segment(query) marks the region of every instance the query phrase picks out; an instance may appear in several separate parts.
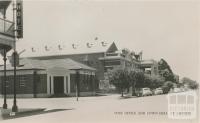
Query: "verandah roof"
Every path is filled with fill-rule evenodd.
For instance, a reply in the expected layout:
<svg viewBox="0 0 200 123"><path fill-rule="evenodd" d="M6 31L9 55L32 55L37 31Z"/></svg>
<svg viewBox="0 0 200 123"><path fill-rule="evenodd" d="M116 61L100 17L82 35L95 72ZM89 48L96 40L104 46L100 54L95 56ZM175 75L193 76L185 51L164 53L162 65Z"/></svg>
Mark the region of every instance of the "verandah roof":
<svg viewBox="0 0 200 123"><path fill-rule="evenodd" d="M69 59L61 59L45 60L39 60L27 59L25 58L20 60L20 64L17 68L17 70L34 69L42 69L44 70L49 69L55 67L60 67L70 70L80 69L93 71L97 70L93 68L83 64L75 61L71 59L67 58ZM13 70L13 68L10 64L6 66L7 68L5 69L9 70ZM4 69L4 68L2 65L0 68L0 71L3 71Z"/></svg>

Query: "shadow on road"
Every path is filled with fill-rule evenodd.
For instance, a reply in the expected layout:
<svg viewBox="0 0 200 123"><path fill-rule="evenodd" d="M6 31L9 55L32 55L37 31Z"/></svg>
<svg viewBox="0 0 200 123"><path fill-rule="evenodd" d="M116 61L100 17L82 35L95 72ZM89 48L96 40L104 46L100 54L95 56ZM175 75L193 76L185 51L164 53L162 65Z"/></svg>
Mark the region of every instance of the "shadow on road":
<svg viewBox="0 0 200 123"><path fill-rule="evenodd" d="M139 98L136 96L124 95L123 97L121 96L118 97L118 99L126 99L135 98Z"/></svg>

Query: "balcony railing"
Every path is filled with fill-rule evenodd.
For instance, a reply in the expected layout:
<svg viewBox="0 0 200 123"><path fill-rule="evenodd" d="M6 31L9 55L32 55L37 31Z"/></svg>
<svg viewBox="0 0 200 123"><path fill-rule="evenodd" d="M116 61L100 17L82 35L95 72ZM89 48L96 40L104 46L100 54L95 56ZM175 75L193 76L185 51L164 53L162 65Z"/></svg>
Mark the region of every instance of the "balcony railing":
<svg viewBox="0 0 200 123"><path fill-rule="evenodd" d="M120 54L116 53L107 53L104 55L109 56L118 56Z"/></svg>
<svg viewBox="0 0 200 123"><path fill-rule="evenodd" d="M10 21L0 18L0 33L5 34L10 36L14 36L14 23Z"/></svg>

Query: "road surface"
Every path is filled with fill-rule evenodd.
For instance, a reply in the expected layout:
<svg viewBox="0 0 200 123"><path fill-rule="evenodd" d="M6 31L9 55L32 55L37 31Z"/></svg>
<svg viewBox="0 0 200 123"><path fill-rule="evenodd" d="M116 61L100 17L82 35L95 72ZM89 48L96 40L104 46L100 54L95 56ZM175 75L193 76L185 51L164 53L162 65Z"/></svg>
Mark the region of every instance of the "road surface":
<svg viewBox="0 0 200 123"><path fill-rule="evenodd" d="M187 120L179 120L169 119L167 113L168 107L167 109L168 104L167 100L166 95L163 95L134 98L128 98L124 99L120 98L120 95L107 95L109 96L87 97L80 97L78 102L75 97L61 98L47 98L17 99L17 104L19 108L46 108L45 113L40 113L21 117L13 119L1 120L0 122L5 123L17 123L15 122L24 123L82 123L112 123L110 122L119 123L135 123L133 122L147 123L151 122L158 123L197 123L197 119ZM11 108L13 99L8 99L8 107ZM0 106L3 102L3 99L0 99Z"/></svg>

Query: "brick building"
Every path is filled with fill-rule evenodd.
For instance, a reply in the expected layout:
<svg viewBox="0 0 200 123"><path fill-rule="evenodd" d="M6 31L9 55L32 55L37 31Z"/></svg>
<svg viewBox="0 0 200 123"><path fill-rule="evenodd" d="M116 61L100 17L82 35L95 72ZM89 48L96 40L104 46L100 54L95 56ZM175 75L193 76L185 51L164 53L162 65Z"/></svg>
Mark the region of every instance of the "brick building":
<svg viewBox="0 0 200 123"><path fill-rule="evenodd" d="M157 74L157 62L153 60L139 60L129 53L125 53L127 52L123 50L125 49L119 49L115 43L115 42L112 43L95 41L94 42L86 43L80 43L74 44L76 43L65 45L65 48L61 48L61 45L55 46L35 47L31 47L28 49L20 56L22 59L25 58L36 60L49 60L64 59L68 58L96 69L96 76L99 81L98 83L99 87L96 88L98 89L107 89L109 90L111 86L108 79L108 71L115 69L125 69L123 68L132 69L136 69L143 70L147 72L149 68L151 70L150 75Z"/></svg>
<svg viewBox="0 0 200 123"><path fill-rule="evenodd" d="M146 73L153 75L157 75L158 69L156 61L152 60L139 60L123 50L119 50L115 43L107 44L106 45L101 42L97 45L94 44L88 48L88 44L84 46L80 47L74 47L74 44L66 48L66 51L57 49L58 51L45 47L42 51L42 48L31 48L26 50L21 56L20 65L17 69L18 78L17 83L17 90L18 96L25 97L48 97L54 95L58 95L59 93L56 92L56 87L63 86L65 87L57 90L62 90L59 94L73 95L75 94L75 83L76 85L75 77L76 77L74 68L76 70L79 66L83 67L82 71L80 75L80 95L89 95L93 94L98 90L108 90L113 87L109 82L107 74L110 70L117 69L125 69L123 68L131 69L135 69L142 70ZM12 94L12 86L13 77L12 68L9 66L6 67L8 68L7 73L8 77L7 82L8 93ZM3 69L1 66L1 70L0 74L2 83L3 79ZM60 82L59 81L62 81L60 85L55 84ZM70 66L69 61L72 62ZM54 84L54 80L57 81ZM71 66L73 62L73 67Z"/></svg>
<svg viewBox="0 0 200 123"><path fill-rule="evenodd" d="M159 75L158 68L158 62L152 59L150 60L144 60L140 62L140 69L144 71L146 74L153 75Z"/></svg>
<svg viewBox="0 0 200 123"><path fill-rule="evenodd" d="M66 52L64 49L60 50L60 46L56 47L33 48L27 49L24 53L23 52L21 57L23 58L27 58L37 60L47 60L64 59L69 58L73 60L81 63L96 69L96 74L97 78L99 81L99 89L109 89L110 84L109 83L107 75L107 72L111 70L116 69L130 68L139 69L140 65L140 63L138 60L134 59L129 55L123 52L123 50L119 49L118 48L115 43L116 42L110 43L100 42L96 42L81 44L77 45L73 44L65 46Z"/></svg>
<svg viewBox="0 0 200 123"><path fill-rule="evenodd" d="M79 95L83 96L88 95L94 95L95 93L95 69L82 64L70 59L66 59L44 60L38 60L26 59L22 59L21 61L20 59L20 64L17 68L17 75L16 88L17 96L20 97L39 97L62 96L67 95L71 96L75 95L76 90L76 86L78 89ZM14 68L9 65L7 65L7 79L6 83L7 95L12 97L13 93L13 69ZM0 81L1 79L0 87L2 91L4 90L2 84L3 79L4 81L3 70L1 66L0 69ZM77 80L78 78L78 82L77 84Z"/></svg>

